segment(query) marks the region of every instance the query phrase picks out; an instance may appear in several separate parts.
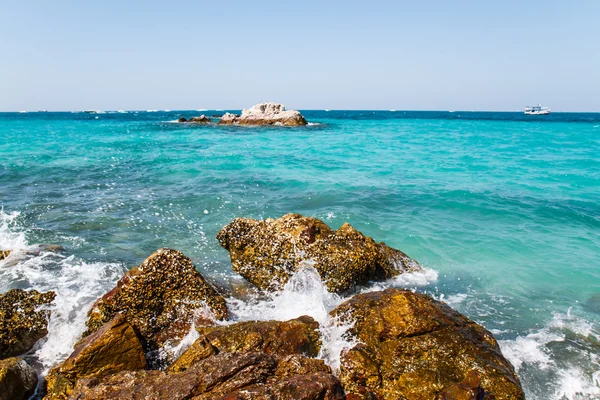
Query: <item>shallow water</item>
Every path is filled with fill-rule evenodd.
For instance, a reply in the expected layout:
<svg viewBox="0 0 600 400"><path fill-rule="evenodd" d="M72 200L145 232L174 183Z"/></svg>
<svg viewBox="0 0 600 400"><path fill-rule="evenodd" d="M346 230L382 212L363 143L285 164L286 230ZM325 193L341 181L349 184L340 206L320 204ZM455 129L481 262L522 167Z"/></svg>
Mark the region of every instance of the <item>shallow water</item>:
<svg viewBox="0 0 600 400"><path fill-rule="evenodd" d="M31 356L46 369L67 356L84 326L85 312L93 300L112 287L121 274L161 246L176 248L192 258L203 275L222 285L234 279L226 253L214 238L218 230L236 216L266 218L296 212L320 218L335 228L347 221L367 235L401 249L429 269L426 274L401 277L373 288L393 286L417 288L445 301L492 331L517 369L529 399L600 399L599 333L600 325L600 114L557 114L535 117L514 113L347 111L308 111L304 113L314 125L299 128L191 126L168 122L201 112L169 112L0 114L0 248L21 249L0 264L0 292L15 287L59 291L48 338ZM328 337L324 358L335 367L344 343L339 330L325 313L342 301L305 274L273 298L247 302L228 300L237 320L276 318L287 319L308 313L316 317ZM27 256L24 251L38 244L60 244L67 250L60 254L45 252Z"/></svg>

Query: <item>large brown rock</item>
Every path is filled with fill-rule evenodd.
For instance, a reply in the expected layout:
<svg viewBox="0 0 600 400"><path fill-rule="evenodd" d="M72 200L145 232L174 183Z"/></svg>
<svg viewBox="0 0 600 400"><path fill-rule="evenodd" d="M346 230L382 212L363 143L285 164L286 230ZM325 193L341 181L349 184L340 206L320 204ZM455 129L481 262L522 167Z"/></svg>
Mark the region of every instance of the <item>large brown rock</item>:
<svg viewBox="0 0 600 400"><path fill-rule="evenodd" d="M0 399L15 400L28 399L35 391L38 379L35 370L23 360L19 358L9 358L4 360L0 360Z"/></svg>
<svg viewBox="0 0 600 400"><path fill-rule="evenodd" d="M48 319L50 315L50 310L44 310L42 306L50 304L55 299L55 293L51 291L43 293L33 290L27 291L19 289L12 289L5 293L0 295L0 359L21 354L31 349L36 342L47 334Z"/></svg>
<svg viewBox="0 0 600 400"><path fill-rule="evenodd" d="M101 377L123 371L133 371L146 368L146 360L142 346L134 330L122 314L117 314L112 320L105 324L98 330L77 344L74 351L68 359L58 366L52 369L46 378L47 384L47 400L66 399L71 392L77 380L81 378Z"/></svg>
<svg viewBox="0 0 600 400"><path fill-rule="evenodd" d="M286 110L283 105L276 103L260 103L248 109L244 109L241 115L237 115L226 113L221 119L219 123L224 124L249 125L271 125L298 126L307 125L306 119L302 116L300 112L293 110Z"/></svg>
<svg viewBox="0 0 600 400"><path fill-rule="evenodd" d="M84 335L94 332L118 313L122 313L141 338L146 351L156 350L168 340L176 340L185 336L189 331L200 310L207 305L217 319L226 319L228 314L225 301L195 268L190 259L177 250L161 249L151 255L139 266L132 269L118 282L117 286L96 302L89 313L88 330Z"/></svg>
<svg viewBox="0 0 600 400"><path fill-rule="evenodd" d="M297 214L287 214L278 219L257 220L245 218L238 218L226 226L217 234L217 238L222 247L229 251L233 270L261 289L273 290L282 286L304 261L311 261L330 291L341 292L348 290L359 284L365 284L369 281L386 279L407 271L418 271L422 268L405 254L382 243L378 243L356 230L347 223L335 231L318 219Z"/></svg>
<svg viewBox="0 0 600 400"><path fill-rule="evenodd" d="M222 353L199 362L187 370L180 372L146 371L126 372L115 374L104 379L91 378L79 380L70 398L74 400L92 399L96 400L119 399L160 399L181 400L186 399L203 400L226 399L272 399L343 400L343 391L338 379L326 371L309 367L306 374L299 375L289 370L289 374L277 375L277 363L274 358L263 353L248 352L246 353ZM300 368L298 372L305 371Z"/></svg>
<svg viewBox="0 0 600 400"><path fill-rule="evenodd" d="M390 399L430 400L436 398L448 398L464 389L462 395L472 393L477 396L480 389L497 400L520 400L525 398L520 383L511 364L503 357L496 341L490 332L444 304L425 295L405 290L389 289L384 291L361 294L354 296L331 313L347 321L355 321L354 326L348 331L361 343L342 355L340 378L346 391L353 394L355 399L368 399L375 395L379 399ZM476 385L469 377L473 370L478 372ZM465 383L462 388L451 388L462 382L471 382L471 388Z"/></svg>
<svg viewBox="0 0 600 400"><path fill-rule="evenodd" d="M285 322L277 321L256 321L242 322L231 325L203 327L197 329L201 336L193 343L169 369L173 371L183 371L203 359L222 352L228 352L232 353L241 352L260 351L273 356L277 359L293 354L299 354L311 357L317 357L321 344L320 334L318 330L319 325L312 317L305 316Z"/></svg>

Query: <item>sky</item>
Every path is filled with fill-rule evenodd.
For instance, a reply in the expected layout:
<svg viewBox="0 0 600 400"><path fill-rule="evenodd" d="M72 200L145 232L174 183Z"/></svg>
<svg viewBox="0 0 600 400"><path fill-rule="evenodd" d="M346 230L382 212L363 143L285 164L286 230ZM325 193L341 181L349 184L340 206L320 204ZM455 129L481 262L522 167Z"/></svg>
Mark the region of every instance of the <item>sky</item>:
<svg viewBox="0 0 600 400"><path fill-rule="evenodd" d="M261 1L131 1L0 0L0 111L36 110L199 109L241 109L263 101L275 101L297 109L491 110L522 110L525 106L541 103L557 111L600 111L600 0L552 1L454 1L438 0L408 1Z"/></svg>

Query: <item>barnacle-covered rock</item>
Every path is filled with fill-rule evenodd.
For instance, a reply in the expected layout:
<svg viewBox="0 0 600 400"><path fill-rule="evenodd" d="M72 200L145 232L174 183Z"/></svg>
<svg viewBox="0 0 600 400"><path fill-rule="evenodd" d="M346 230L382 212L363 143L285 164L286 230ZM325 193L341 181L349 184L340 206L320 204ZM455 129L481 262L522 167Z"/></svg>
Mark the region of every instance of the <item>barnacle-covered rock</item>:
<svg viewBox="0 0 600 400"><path fill-rule="evenodd" d="M365 236L347 223L335 231L318 219L297 214L287 214L278 219L257 220L239 217L218 232L217 238L222 247L229 251L233 270L261 289L273 290L281 287L304 262L312 263L331 292L342 292L348 290L359 284L365 284L369 281L386 279L408 271L420 271L421 267L404 253L388 246L383 242L377 243L372 238Z"/></svg>
<svg viewBox="0 0 600 400"><path fill-rule="evenodd" d="M190 259L178 251L164 248L157 251L151 255L139 266L127 272L114 288L95 303L89 313L89 318L87 322L88 330L84 335L93 333L118 313L122 313L140 336L146 351L156 350L168 340L180 339L188 333L199 311L207 306L218 320L226 319L228 314L225 301L195 268Z"/></svg>
<svg viewBox="0 0 600 400"><path fill-rule="evenodd" d="M481 391L497 400L523 400L524 396L519 380L511 364L504 358L496 341L490 332L448 306L425 295L405 290L389 289L381 292L371 292L357 295L335 309L331 314L347 321L355 321L349 331L360 343L342 355L340 378L346 391L358 399L399 399L425 400L470 394L478 395ZM470 375L473 371L477 372L477 380Z"/></svg>
<svg viewBox="0 0 600 400"><path fill-rule="evenodd" d="M43 293L33 290L27 291L19 289L12 289L5 293L0 295L0 359L21 354L31 349L36 342L47 334L48 319L50 315L50 311L41 307L51 303L55 297L55 293L51 291Z"/></svg>

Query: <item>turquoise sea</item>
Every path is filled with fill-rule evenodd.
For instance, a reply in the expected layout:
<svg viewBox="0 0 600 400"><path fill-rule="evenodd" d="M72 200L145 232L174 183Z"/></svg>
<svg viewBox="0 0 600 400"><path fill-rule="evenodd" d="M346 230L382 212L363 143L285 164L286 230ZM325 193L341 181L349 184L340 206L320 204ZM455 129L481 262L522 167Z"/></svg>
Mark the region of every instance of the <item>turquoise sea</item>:
<svg viewBox="0 0 600 400"><path fill-rule="evenodd" d="M194 126L172 122L182 116L222 114L222 110L187 111L72 113L0 113L0 248L17 250L0 265L0 292L15 287L57 290L58 296L48 338L31 355L43 371L66 357L83 328L85 312L93 300L112 287L121 274L160 247L177 248L193 259L201 273L223 287L234 280L227 253L214 238L220 228L236 217L273 218L292 212L318 217L336 229L347 221L364 233L403 251L428 268L427 273L382 284L415 288L443 300L492 331L521 378L528 399L600 399L600 113L554 113L548 116L526 116L521 113L480 112L302 111L311 125L297 128L269 127ZM60 254L38 250L40 244L59 244L66 249ZM323 294L303 294L308 308L315 304Z"/></svg>

